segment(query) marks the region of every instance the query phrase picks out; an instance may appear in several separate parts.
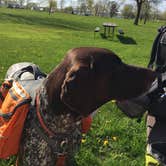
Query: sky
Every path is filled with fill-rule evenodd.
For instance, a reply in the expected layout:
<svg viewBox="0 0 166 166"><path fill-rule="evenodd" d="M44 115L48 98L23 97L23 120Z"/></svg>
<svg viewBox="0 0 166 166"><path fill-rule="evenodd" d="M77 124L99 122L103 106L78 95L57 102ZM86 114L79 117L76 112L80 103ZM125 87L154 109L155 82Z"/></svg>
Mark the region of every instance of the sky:
<svg viewBox="0 0 166 166"><path fill-rule="evenodd" d="M166 0L162 0L162 4L161 2L158 6L158 9L163 12L164 11L166 11ZM76 5L76 1L78 0L65 0L65 6L70 6L72 2L73 7L74 6ZM128 4L135 3L135 0L124 0L125 2L123 3ZM38 2L43 1L41 0L32 0L30 1ZM46 0L43 0L44 3L43 4L43 5L46 4ZM57 0L58 5L59 7L59 1L61 0ZM118 2L120 0L114 0Z"/></svg>

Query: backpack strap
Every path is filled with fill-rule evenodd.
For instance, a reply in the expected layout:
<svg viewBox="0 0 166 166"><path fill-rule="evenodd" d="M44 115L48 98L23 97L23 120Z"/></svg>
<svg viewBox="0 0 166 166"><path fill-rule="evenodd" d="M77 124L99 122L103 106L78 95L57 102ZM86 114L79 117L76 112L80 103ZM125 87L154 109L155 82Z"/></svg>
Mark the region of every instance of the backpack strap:
<svg viewBox="0 0 166 166"><path fill-rule="evenodd" d="M0 110L0 117L2 117L6 119L9 119L16 111L19 107L25 104L29 104L31 102L31 98L30 96L23 88L18 82L14 81L13 84L13 86L9 89L7 94L3 102L2 106Z"/></svg>
<svg viewBox="0 0 166 166"><path fill-rule="evenodd" d="M7 80L3 82L0 88L0 109L1 107L3 102L9 90L12 86L13 80Z"/></svg>

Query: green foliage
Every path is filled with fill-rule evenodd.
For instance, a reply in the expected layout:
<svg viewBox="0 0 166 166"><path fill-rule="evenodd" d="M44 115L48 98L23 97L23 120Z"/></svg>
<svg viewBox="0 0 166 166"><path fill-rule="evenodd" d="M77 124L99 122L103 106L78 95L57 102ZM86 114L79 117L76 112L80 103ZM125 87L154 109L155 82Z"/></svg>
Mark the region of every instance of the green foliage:
<svg viewBox="0 0 166 166"><path fill-rule="evenodd" d="M27 4L26 7L28 9L37 8L38 7L37 3L36 3L31 2Z"/></svg>
<svg viewBox="0 0 166 166"><path fill-rule="evenodd" d="M129 19L130 18L134 18L135 17L134 13L134 9L133 5L129 4L128 4L124 5L124 6L121 12L123 17Z"/></svg>
<svg viewBox="0 0 166 166"><path fill-rule="evenodd" d="M153 41L157 32L157 28L164 23L162 22L149 22L145 25L133 26L133 20L114 19L106 18L79 16L61 13L56 13L49 16L47 12L38 12L26 10L20 10L0 8L0 59L0 81L2 82L8 67L14 63L25 61L33 62L39 65L43 71L50 72L63 58L67 50L76 47L85 46L104 47L112 50L121 57L124 62L141 66L146 66L148 62ZM144 164L145 145L146 141L145 126L144 119L140 124L133 120L129 119L122 114L113 103L110 102L104 105L98 112L94 118L94 122L90 131L83 139L80 151L76 156L76 160L79 166L143 166ZM119 38L116 30L113 38L103 39L98 32L94 40L94 28L101 26L101 33L103 33L102 24L104 22L112 22L117 24L125 33L124 38ZM0 161L0 166L6 166L11 165L13 159L6 161Z"/></svg>
<svg viewBox="0 0 166 166"><path fill-rule="evenodd" d="M161 19L166 21L166 11L164 11L161 15Z"/></svg>

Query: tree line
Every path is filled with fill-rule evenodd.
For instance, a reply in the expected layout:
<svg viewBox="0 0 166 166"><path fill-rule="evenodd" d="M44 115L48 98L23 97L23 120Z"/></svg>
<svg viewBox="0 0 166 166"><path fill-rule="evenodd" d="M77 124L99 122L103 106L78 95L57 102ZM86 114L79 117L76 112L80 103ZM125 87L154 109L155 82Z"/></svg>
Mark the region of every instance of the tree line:
<svg viewBox="0 0 166 166"><path fill-rule="evenodd" d="M135 3L129 4L124 4L125 0L121 0L117 1L113 0L38 0L38 4L41 5L47 1L47 7L49 14L57 10L74 14L87 15L101 16L114 17L116 16L121 17L128 19L134 19L134 24L137 25L139 24L139 21L143 21L145 25L145 23L149 20L151 19L155 20L160 19L166 20L166 11L162 13L159 11L158 6L162 1L163 0L131 0ZM2 2L6 4L10 2L15 2L20 4L21 5L25 4L30 7L37 4L32 2L34 1L32 0L0 0L0 5Z"/></svg>
<svg viewBox="0 0 166 166"><path fill-rule="evenodd" d="M72 4L68 7L65 7L65 3L69 0L60 0L60 10L63 11L69 11L74 14L74 9L77 13L87 15L102 16L106 16L110 17L119 16L126 18L130 18L134 19L134 24L138 26L139 21L144 21L144 25L149 20L156 20L161 19L166 20L166 11L162 13L159 11L158 6L163 0L131 0L136 3L134 4L124 4L125 0L118 0L120 1L111 0L70 0L70 4ZM57 3L57 1L55 0L48 0L55 3Z"/></svg>

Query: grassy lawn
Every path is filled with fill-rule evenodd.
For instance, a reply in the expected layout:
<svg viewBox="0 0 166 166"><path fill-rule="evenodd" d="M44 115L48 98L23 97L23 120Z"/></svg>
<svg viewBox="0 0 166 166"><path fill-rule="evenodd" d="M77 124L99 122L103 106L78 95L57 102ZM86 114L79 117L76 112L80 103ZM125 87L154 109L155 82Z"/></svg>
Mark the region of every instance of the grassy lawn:
<svg viewBox="0 0 166 166"><path fill-rule="evenodd" d="M13 10L1 8L0 9L0 81L3 81L6 71L10 65L17 62L26 61L34 62L40 66L42 70L48 73L61 61L64 56L66 51L74 47L89 46L104 47L112 50L120 56L124 62L131 64L142 66L146 66L148 62L153 41L157 32L158 27L164 24L164 22L150 22L145 25L133 26L133 20L116 19L80 16L58 13L49 16L48 13L22 10ZM76 159L79 166L144 166L144 160L146 141L145 124L144 119L139 123L124 116L117 108L114 104L110 102L104 105L99 111L95 117L94 122L90 131L84 138L80 152L76 155ZM95 27L100 26L101 28L101 34L103 31L102 22L115 22L125 33L124 38L117 36L117 31L112 41L112 38L104 39L97 32L95 40L93 31ZM0 161L0 166L4 166L11 165L12 161L11 158L8 162Z"/></svg>

